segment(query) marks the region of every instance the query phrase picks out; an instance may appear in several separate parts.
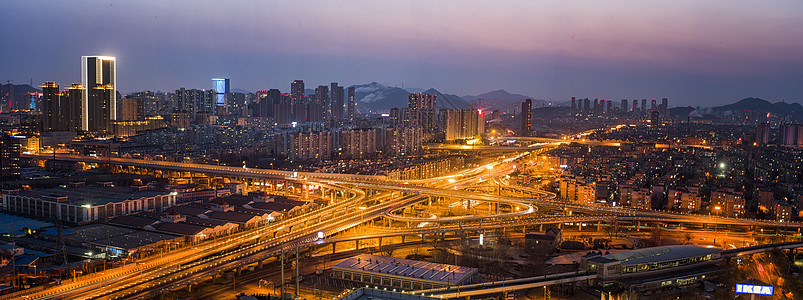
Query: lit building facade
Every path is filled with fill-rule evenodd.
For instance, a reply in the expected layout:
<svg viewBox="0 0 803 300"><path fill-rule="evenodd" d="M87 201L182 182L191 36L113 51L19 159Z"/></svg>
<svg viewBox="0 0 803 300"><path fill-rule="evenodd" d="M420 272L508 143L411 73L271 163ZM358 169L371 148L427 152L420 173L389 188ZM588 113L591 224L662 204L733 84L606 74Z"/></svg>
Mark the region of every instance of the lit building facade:
<svg viewBox="0 0 803 300"><path fill-rule="evenodd" d="M84 88L82 106L83 110L82 121L82 129L86 131L104 133L110 133L112 121L116 119L116 61L115 57L107 56L82 56L82 85Z"/></svg>

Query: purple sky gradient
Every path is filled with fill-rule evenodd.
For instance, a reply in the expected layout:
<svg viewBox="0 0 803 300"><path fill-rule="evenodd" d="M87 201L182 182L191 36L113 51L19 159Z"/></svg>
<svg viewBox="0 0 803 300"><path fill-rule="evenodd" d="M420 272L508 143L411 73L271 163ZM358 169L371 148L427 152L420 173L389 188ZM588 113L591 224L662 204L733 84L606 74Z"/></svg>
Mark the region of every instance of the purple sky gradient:
<svg viewBox="0 0 803 300"><path fill-rule="evenodd" d="M56 81L64 84L80 81L80 56L97 54L118 56L118 87L124 93L142 90L173 90L180 87L211 88L211 77L231 77L233 88L252 90L279 88L286 92L293 79L304 79L308 87L335 81L348 85L376 81L390 85L424 88L434 87L442 92L464 95L499 89L562 102L573 96L610 99L670 98L672 105L718 105L747 97L803 102L803 7L803 1L682 0L678 1L223 1L34 1L5 2L0 13L3 44L0 48L0 81L12 80L17 83Z"/></svg>

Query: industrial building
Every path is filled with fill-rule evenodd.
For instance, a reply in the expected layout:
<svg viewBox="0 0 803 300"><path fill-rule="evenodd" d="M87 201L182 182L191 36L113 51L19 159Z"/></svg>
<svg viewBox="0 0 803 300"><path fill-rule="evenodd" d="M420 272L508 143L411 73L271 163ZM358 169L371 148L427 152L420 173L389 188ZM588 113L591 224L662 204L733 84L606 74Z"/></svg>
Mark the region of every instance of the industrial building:
<svg viewBox="0 0 803 300"><path fill-rule="evenodd" d="M362 254L344 260L334 265L332 273L333 278L364 285L376 286L404 290L416 290L440 288L471 283L475 280L478 270L474 268L389 257Z"/></svg>

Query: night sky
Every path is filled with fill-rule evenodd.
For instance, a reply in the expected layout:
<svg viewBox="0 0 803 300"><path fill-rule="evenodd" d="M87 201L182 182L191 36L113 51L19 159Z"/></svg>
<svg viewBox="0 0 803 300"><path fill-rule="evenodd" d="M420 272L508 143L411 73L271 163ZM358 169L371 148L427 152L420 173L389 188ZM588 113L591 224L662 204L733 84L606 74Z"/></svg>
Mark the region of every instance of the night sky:
<svg viewBox="0 0 803 300"><path fill-rule="evenodd" d="M230 77L232 88L253 91L275 87L287 92L292 79L304 79L308 88L335 81L347 86L375 81L388 85L421 88L433 87L447 94L473 95L499 89L543 99L566 102L571 96L610 99L670 98L671 105L718 105L749 97L759 97L771 101L803 102L803 1L680 0L672 1L292 1L16 1L4 1L0 14L2 33L0 81L13 80L16 84L50 81L66 84L80 81L80 55L108 55L117 57L118 89L124 93L145 90L171 91L180 87L210 89L212 77Z"/></svg>

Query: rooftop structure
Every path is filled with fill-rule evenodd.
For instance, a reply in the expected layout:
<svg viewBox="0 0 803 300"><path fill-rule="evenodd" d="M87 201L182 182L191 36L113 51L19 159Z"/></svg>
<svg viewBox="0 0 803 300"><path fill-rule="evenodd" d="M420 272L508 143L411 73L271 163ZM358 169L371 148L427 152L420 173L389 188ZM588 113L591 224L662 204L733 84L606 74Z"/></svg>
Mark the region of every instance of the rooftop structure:
<svg viewBox="0 0 803 300"><path fill-rule="evenodd" d="M694 245L673 245L640 249L603 255L596 254L588 255L583 258L587 272L597 273L603 280L615 278L651 275L660 273L673 272L683 269L705 265L718 261L721 257L721 249Z"/></svg>
<svg viewBox="0 0 803 300"><path fill-rule="evenodd" d="M396 258L371 255L367 254L362 254L344 260L333 266L333 278L365 284L405 290L417 290L444 287L469 283L473 281L477 272L476 268Z"/></svg>
<svg viewBox="0 0 803 300"><path fill-rule="evenodd" d="M16 194L3 194L3 209L17 213L51 219L59 219L66 222L77 223L85 223L100 220L105 218L128 214L141 211L150 210L160 211L164 208L175 204L175 195L167 192L143 191L126 187L63 187L23 191Z"/></svg>

